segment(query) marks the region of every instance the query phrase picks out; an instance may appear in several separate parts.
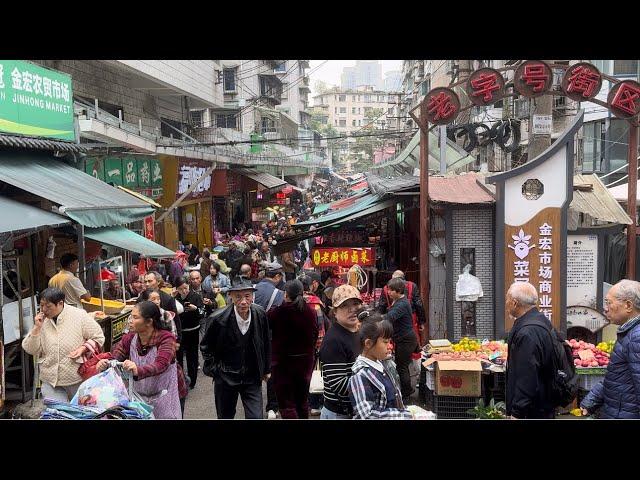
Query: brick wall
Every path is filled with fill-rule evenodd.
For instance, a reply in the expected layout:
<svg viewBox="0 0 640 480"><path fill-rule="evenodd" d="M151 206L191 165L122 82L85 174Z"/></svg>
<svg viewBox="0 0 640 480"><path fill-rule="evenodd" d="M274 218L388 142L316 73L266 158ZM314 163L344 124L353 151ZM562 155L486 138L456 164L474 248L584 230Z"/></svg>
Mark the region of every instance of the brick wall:
<svg viewBox="0 0 640 480"><path fill-rule="evenodd" d="M494 267L493 263L494 249L493 208L485 209L453 210L452 214L453 246L452 251L447 253L447 259L452 262L453 272L453 284L448 286L449 294L453 300L453 336L455 341L460 340L462 328L460 302L455 302L455 285L461 272L460 253L460 248L475 248L475 274L480 280L484 295L476 303L476 338L480 339L489 338L494 338L494 308L493 281Z"/></svg>

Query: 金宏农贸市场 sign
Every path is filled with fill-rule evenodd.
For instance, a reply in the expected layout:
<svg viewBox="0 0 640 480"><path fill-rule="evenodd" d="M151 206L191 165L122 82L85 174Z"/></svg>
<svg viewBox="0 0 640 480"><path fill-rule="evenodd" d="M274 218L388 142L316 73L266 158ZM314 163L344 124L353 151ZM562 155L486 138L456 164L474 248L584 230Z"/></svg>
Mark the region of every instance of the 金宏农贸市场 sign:
<svg viewBox="0 0 640 480"><path fill-rule="evenodd" d="M42 67L29 62L16 60L0 60L0 132L30 136L44 137L70 141L75 141L72 82L70 75Z"/></svg>
<svg viewBox="0 0 640 480"><path fill-rule="evenodd" d="M356 264L363 266L375 266L375 248L357 248L337 247L335 248L322 248L312 249L312 263L314 267L330 267L335 266L346 267L350 267Z"/></svg>

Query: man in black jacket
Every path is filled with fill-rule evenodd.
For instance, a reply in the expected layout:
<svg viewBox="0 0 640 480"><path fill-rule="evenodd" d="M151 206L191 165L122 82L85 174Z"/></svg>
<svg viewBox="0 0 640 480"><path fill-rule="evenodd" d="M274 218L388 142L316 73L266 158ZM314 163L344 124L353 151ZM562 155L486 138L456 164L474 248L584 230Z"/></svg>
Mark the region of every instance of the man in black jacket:
<svg viewBox="0 0 640 480"><path fill-rule="evenodd" d="M507 341L509 348L506 377L506 413L513 418L534 419L545 419L554 418L555 409L551 397L551 385L553 378L553 344L550 334L552 326L547 317L536 309L538 297L535 287L531 283L516 282L509 288L506 298L506 312L515 319Z"/></svg>
<svg viewBox="0 0 640 480"><path fill-rule="evenodd" d="M406 290L405 291L406 296L410 303L412 309L412 313L416 315L416 319L421 337L424 336L424 326L426 323L426 315L418 286L413 282L406 280L404 272L400 270L395 270L392 275L392 278L399 278L405 281ZM378 309L381 314L386 314L389 308L391 302L388 293L388 286L385 286L381 295ZM422 339L419 339L421 345L424 343Z"/></svg>
<svg viewBox="0 0 640 480"><path fill-rule="evenodd" d="M200 321L204 314L204 306L203 297L198 293L191 289L189 284L184 281L184 279L179 279L176 285L176 295L175 300L183 306L184 311L181 315L182 337L182 342L180 348L177 353L177 361L184 369L183 361L186 355L187 371L190 382L189 388L193 389L196 384L199 364L198 349L200 338L199 332L201 327ZM190 272L190 276L198 277L201 275L197 269Z"/></svg>
<svg viewBox="0 0 640 480"><path fill-rule="evenodd" d="M264 309L253 303L255 289L250 282L235 282L228 292L233 303L215 314L208 319L208 326L200 346L205 362L202 372L214 377L214 392L218 419L234 419L238 395L242 398L246 419L263 419L262 383L271 377L271 346L268 321Z"/></svg>

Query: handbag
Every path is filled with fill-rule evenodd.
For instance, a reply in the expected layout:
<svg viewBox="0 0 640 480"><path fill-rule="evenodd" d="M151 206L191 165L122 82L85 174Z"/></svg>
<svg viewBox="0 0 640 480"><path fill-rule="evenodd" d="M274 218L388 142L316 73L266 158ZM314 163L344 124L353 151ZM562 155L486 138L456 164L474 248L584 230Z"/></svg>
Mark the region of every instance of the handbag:
<svg viewBox="0 0 640 480"><path fill-rule="evenodd" d="M322 376L322 372L319 363L319 358L316 362L316 365L313 371L309 388L309 393L314 394L320 394L324 392L324 385Z"/></svg>

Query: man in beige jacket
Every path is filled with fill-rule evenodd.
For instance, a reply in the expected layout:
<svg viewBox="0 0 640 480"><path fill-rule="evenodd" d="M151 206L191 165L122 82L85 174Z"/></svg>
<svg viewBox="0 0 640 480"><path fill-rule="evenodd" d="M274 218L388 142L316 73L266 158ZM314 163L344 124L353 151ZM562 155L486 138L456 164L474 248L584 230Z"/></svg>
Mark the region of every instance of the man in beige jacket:
<svg viewBox="0 0 640 480"><path fill-rule="evenodd" d="M82 380L77 371L80 364L77 360L88 350L84 343L91 340L103 347L105 337L100 325L85 311L64 303L65 293L57 288L47 288L41 293L40 312L35 316L34 326L22 343L23 349L31 355L37 356L42 384L42 396L64 402L69 402L76 392Z"/></svg>

